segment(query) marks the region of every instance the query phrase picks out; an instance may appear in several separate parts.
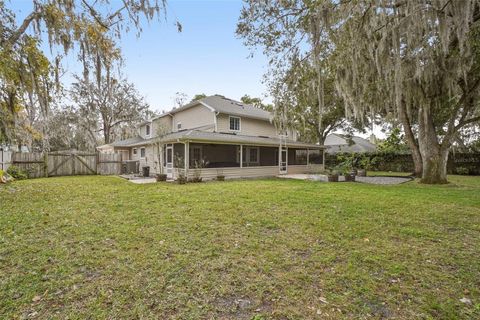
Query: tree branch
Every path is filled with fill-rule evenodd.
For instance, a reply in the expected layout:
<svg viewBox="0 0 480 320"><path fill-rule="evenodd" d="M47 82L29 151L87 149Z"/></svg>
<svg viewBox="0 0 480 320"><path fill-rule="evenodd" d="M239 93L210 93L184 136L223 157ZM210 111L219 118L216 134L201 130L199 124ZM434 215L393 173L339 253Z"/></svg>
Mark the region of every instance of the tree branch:
<svg viewBox="0 0 480 320"><path fill-rule="evenodd" d="M87 7L90 12L90 13L97 23L98 23L103 27L106 29L109 29L109 26L108 26L102 21L97 12L91 5L90 6L86 0L82 0L82 3Z"/></svg>
<svg viewBox="0 0 480 320"><path fill-rule="evenodd" d="M1 42L1 46L4 47L8 46L10 47L14 45L25 32L28 27L30 26L31 22L40 17L40 13L39 11L35 11L31 13L23 20L23 21L20 27L15 31L5 40Z"/></svg>

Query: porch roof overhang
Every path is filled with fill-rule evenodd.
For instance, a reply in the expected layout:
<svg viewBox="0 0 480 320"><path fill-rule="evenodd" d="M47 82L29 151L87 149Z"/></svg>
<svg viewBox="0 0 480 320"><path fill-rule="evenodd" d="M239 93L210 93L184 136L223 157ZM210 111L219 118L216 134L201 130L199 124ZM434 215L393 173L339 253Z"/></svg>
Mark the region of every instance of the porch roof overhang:
<svg viewBox="0 0 480 320"><path fill-rule="evenodd" d="M158 142L164 143L185 142L211 143L224 144L239 144L261 146L267 146L278 147L281 139L277 138L258 136L250 136L226 133L211 132L196 130L183 130L185 131L174 132L160 138L155 138L144 140L144 141L132 144L130 146L135 146L146 145ZM286 147L297 148L320 149L325 149L325 147L320 145L301 142L286 139Z"/></svg>

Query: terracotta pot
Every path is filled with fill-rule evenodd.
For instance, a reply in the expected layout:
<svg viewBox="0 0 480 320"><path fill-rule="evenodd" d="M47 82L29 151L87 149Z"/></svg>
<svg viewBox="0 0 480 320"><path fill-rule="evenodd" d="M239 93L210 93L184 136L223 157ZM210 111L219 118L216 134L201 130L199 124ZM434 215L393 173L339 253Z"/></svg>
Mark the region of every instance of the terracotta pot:
<svg viewBox="0 0 480 320"><path fill-rule="evenodd" d="M165 174L157 174L156 176L156 180L157 182L166 181L167 179L167 175Z"/></svg>
<svg viewBox="0 0 480 320"><path fill-rule="evenodd" d="M338 182L338 178L339 178L338 174L330 174L328 175L327 176L328 182Z"/></svg>

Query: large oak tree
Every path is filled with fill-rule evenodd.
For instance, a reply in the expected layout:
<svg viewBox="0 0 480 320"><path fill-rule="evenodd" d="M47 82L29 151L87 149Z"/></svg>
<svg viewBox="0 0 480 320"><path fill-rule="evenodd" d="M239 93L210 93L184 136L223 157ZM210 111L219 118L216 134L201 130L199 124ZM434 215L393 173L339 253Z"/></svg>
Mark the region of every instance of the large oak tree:
<svg viewBox="0 0 480 320"><path fill-rule="evenodd" d="M240 20L238 31L250 46L263 46L266 52L274 56L274 61L280 61L285 55L296 54L302 57L314 56L322 71L323 52L328 52L329 48L335 51L337 76L336 87L345 102L347 114L360 120L367 114L389 115L401 122L415 163L416 172L424 183L445 183L448 154L453 142L465 126L480 122L480 0L429 0L407 1L397 0L343 1L326 0L322 1L271 1L246 1ZM318 87L323 88L324 77L319 76ZM325 97L324 92L319 90L319 102Z"/></svg>
<svg viewBox="0 0 480 320"><path fill-rule="evenodd" d="M93 61L97 70L101 70L101 65L113 55L117 55L116 42L126 32L132 30L139 34L142 30L142 24L157 18L166 17L166 0L125 0L121 1L105 0L100 1L88 0L32 0L32 10L22 18L18 17L17 13L11 6L15 3L0 0L0 99L0 113L2 120L0 124L0 140L11 141L15 139L15 131L18 127L17 117L28 105L41 109L42 121L47 126L51 107L52 92L59 88L60 82L61 61L65 55L75 51L84 67L84 76L87 77ZM49 59L46 59L38 44L44 40L50 48ZM48 151L48 128L42 128L45 141L44 150ZM39 61L46 61L47 65L34 65ZM101 82L102 74L97 73L97 82ZM182 25L176 22L180 31Z"/></svg>

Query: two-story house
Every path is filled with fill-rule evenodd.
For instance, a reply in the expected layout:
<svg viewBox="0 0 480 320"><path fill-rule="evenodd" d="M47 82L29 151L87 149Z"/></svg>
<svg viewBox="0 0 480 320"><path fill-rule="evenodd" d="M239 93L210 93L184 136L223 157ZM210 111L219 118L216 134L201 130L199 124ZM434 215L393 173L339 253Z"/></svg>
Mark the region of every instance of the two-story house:
<svg viewBox="0 0 480 320"><path fill-rule="evenodd" d="M218 95L214 95L193 102L165 113L140 125L138 137L112 143L99 147L99 151L121 153L124 161L138 161L139 168L149 165L151 174L163 172L171 179L183 171L189 178L193 176L200 162L204 164L200 174L204 179L214 178L218 175L223 175L228 178L271 176L288 173L305 173L313 169L323 169L324 147L297 141L296 132L290 131L281 135L272 121L272 114L264 110Z"/></svg>

